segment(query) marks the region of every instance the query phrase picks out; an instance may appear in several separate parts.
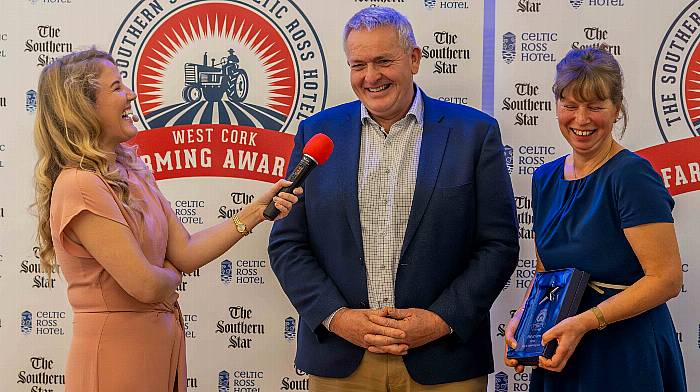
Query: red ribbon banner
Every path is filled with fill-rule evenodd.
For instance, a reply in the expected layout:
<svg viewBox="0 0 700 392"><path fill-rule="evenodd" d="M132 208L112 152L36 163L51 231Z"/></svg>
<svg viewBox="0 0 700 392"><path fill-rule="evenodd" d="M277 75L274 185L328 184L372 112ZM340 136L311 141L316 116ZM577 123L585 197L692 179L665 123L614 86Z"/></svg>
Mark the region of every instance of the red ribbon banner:
<svg viewBox="0 0 700 392"><path fill-rule="evenodd" d="M284 176L294 141L293 135L251 127L222 124L198 124L159 128L140 132L130 143L138 146L138 154L151 169L157 180L186 177L224 177L250 179L274 183Z"/></svg>
<svg viewBox="0 0 700 392"><path fill-rule="evenodd" d="M700 137L692 137L685 139L679 140L654 146L637 151L638 154L650 161L655 170L660 174L671 195L677 195L698 190L700 189Z"/></svg>

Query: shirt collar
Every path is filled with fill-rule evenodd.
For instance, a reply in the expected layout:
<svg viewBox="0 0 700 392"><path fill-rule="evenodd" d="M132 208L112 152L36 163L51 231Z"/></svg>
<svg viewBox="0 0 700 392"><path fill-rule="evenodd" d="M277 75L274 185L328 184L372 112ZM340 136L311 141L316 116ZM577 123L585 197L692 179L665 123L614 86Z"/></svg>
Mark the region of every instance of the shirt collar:
<svg viewBox="0 0 700 392"><path fill-rule="evenodd" d="M414 89L415 93L413 102L409 110L404 118L411 116L415 118L418 124L422 126L423 122L423 115L424 109L423 105L422 92L418 86L414 82ZM361 103L361 120L364 125L368 121L376 123L371 117L365 105Z"/></svg>

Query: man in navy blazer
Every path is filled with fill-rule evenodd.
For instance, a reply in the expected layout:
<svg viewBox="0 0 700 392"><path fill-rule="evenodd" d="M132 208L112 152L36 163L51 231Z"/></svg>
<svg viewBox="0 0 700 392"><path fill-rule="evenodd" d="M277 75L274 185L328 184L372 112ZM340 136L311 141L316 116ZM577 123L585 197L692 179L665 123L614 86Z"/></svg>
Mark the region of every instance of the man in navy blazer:
<svg viewBox="0 0 700 392"><path fill-rule="evenodd" d="M300 315L296 367L311 375L311 391L384 391L423 390L420 385L451 384L455 391L484 391L493 365L489 310L516 266L519 247L512 188L506 169L498 122L476 109L439 101L426 96L413 82L421 57L409 21L393 9L373 6L360 11L345 25L344 40L352 87L359 100L325 110L300 123L290 163L299 162L304 144L316 133L324 132L334 141L335 150L326 164L315 169L305 181L304 194L285 220L274 222L269 245L270 263L284 290Z"/></svg>

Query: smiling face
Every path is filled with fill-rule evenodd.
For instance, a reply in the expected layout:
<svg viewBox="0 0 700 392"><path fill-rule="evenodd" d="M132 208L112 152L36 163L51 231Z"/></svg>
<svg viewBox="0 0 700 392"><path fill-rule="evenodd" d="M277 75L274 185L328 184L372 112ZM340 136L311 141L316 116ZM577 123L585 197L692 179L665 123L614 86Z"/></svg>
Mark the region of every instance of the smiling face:
<svg viewBox="0 0 700 392"><path fill-rule="evenodd" d="M419 48L412 48L408 53L402 46L397 31L391 26L381 26L370 31L365 29L359 30L353 30L349 33L345 43L345 48L347 60L350 70L351 85L356 95L376 121L387 131L393 123L404 117L409 110L413 100L413 75L418 72L421 57Z"/></svg>
<svg viewBox="0 0 700 392"><path fill-rule="evenodd" d="M614 124L618 117L620 110L610 99L588 101L578 100L564 90L562 97L557 100L557 115L560 131L576 154L585 157L591 157L595 156L605 149L609 148Z"/></svg>
<svg viewBox="0 0 700 392"><path fill-rule="evenodd" d="M98 80L99 87L97 91L95 107L96 115L101 127L100 143L102 148L107 151L114 151L117 145L134 137L138 132L132 120L131 101L135 100L136 94L123 83L121 76L116 66L108 60L100 60L100 72Z"/></svg>

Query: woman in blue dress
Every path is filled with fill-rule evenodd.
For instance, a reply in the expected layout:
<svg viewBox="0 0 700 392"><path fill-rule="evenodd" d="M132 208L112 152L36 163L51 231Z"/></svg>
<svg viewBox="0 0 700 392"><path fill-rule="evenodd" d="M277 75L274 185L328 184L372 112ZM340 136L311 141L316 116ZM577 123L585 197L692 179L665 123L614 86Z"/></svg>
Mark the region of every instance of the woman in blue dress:
<svg viewBox="0 0 700 392"><path fill-rule="evenodd" d="M578 314L562 321L543 334L543 344L555 339L559 346L551 359L541 358L531 377L530 391L628 391L671 392L687 390L682 356L675 329L666 302L679 294L682 284L681 261L671 213L674 203L658 175L647 161L621 146L612 136L614 124L620 120L623 134L627 121L622 90L622 73L618 63L605 48L574 49L559 63L553 88L560 131L573 150L570 154L543 165L534 173L532 189L537 271L574 267L589 273L594 284L585 291ZM514 335L522 313L522 307L515 314L506 331L506 345L516 347ZM506 358L505 363L521 373L524 366Z"/></svg>

